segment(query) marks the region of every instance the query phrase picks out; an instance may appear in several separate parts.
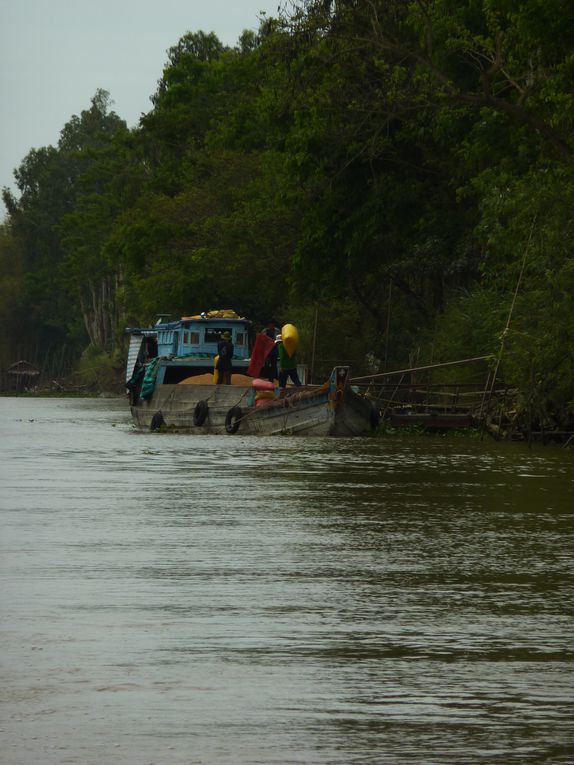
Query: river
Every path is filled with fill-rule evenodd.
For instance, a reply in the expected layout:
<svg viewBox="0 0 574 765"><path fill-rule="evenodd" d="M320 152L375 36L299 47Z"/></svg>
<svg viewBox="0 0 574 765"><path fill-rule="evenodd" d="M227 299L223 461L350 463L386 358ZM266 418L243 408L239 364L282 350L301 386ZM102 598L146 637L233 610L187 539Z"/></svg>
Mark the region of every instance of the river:
<svg viewBox="0 0 574 765"><path fill-rule="evenodd" d="M572 453L556 447L535 448L454 437L335 439L192 436L135 432L123 399L0 398L1 699L1 765L284 765L530 764L574 762L574 461Z"/></svg>

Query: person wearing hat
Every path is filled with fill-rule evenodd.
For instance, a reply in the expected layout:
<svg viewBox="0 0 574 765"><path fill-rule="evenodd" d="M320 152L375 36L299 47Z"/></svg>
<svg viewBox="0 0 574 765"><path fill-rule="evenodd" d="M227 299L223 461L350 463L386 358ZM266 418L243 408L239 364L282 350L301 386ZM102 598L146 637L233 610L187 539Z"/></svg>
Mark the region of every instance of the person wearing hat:
<svg viewBox="0 0 574 765"><path fill-rule="evenodd" d="M217 384L231 384L232 366L232 362L234 350L234 346L231 340L231 333L226 330L220 334L220 340L218 344L218 360L217 365L218 375Z"/></svg>

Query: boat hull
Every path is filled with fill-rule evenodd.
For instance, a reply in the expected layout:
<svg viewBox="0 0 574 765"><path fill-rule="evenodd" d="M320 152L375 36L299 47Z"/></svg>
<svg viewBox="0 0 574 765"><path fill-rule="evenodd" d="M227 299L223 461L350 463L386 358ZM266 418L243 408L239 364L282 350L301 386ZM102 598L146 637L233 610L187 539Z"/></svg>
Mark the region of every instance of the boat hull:
<svg viewBox="0 0 574 765"><path fill-rule="evenodd" d="M165 428L179 432L198 433L256 435L271 435L356 436L369 433L375 425L372 406L368 399L358 395L350 388L338 392L337 397L323 388L296 389L285 397L260 406L250 406L253 393L251 386L223 385L158 385L149 400L141 401L131 406L132 417L137 427L146 430Z"/></svg>

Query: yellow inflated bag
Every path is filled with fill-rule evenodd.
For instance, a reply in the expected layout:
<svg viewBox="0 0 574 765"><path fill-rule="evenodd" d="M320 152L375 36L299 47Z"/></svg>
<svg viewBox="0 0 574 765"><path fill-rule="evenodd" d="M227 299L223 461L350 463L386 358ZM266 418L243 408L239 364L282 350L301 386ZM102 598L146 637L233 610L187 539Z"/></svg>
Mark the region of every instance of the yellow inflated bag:
<svg viewBox="0 0 574 765"><path fill-rule="evenodd" d="M296 352L299 344L299 337L297 328L291 324L285 324L281 330L281 337L283 345L288 355L291 356Z"/></svg>

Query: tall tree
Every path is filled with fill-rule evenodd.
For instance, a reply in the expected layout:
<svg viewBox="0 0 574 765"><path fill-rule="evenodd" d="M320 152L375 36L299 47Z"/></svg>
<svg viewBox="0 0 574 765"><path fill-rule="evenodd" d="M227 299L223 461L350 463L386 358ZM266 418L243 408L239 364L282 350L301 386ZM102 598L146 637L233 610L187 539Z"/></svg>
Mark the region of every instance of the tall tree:
<svg viewBox="0 0 574 765"><path fill-rule="evenodd" d="M58 146L31 150L15 173L19 196L4 188L3 196L9 213L10 227L26 274L22 301L28 305L27 323L35 329L46 354L57 343L80 340L82 323L80 307L72 292L65 266L66 252L63 243L64 222L77 216L77 208L90 173L101 155L107 150L113 137L126 130L125 123L113 112L109 111L110 103L109 94L99 89L92 100L90 108L71 118L61 132Z"/></svg>

